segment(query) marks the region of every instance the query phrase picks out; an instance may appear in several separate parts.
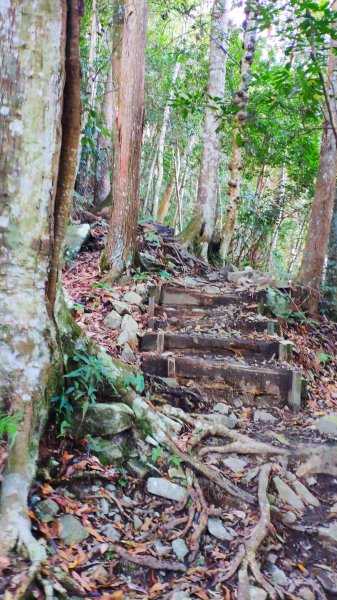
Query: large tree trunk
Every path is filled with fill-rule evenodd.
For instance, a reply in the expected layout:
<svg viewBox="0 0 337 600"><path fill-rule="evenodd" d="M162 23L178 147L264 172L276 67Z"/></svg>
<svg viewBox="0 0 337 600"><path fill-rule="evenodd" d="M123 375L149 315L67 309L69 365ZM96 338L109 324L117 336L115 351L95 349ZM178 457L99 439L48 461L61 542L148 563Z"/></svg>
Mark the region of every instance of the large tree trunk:
<svg viewBox="0 0 337 600"><path fill-rule="evenodd" d="M336 185L335 193L334 206L330 232L328 252L327 266L324 286L326 299L328 303L326 310L330 317L337 321L337 187Z"/></svg>
<svg viewBox="0 0 337 600"><path fill-rule="evenodd" d="M0 177L1 212L0 265L2 284L0 291L2 318L0 329L0 376L1 410L9 414L19 413L21 417L14 443L10 448L1 491L1 544L3 550L24 545L32 561L43 559L44 552L31 534L27 503L28 492L34 473L40 435L48 413L48 396L59 362L55 313L53 307L55 292L54 283L63 228L67 212L64 205L67 193L75 177L73 155L75 151L75 120L79 131L79 112L76 98L68 98L74 89L72 82L77 80L79 100L79 21L78 0L52 0L47 4L41 0L17 2L10 1L0 13L2 57L0 86L3 106L8 107L0 113L2 124L0 130ZM59 169L61 118L66 30L67 34L67 85L65 89L63 126L67 149L62 145L59 180L55 199L56 182ZM52 265L48 300L46 296L49 269ZM53 233L56 241L52 249Z"/></svg>
<svg viewBox="0 0 337 600"><path fill-rule="evenodd" d="M193 226L188 226L181 236L185 242L194 241L193 235L201 245L201 254L207 262L208 245L211 240L214 229L217 199L218 177L218 172L220 156L220 144L219 135L217 130L220 124L221 111L213 109L214 105L212 98L222 99L224 94L226 74L226 64L227 60L226 47L227 47L229 0L215 0L213 5L210 41L209 67L207 91L208 105L205 110L201 164L197 196L198 213L193 219Z"/></svg>
<svg viewBox="0 0 337 600"><path fill-rule="evenodd" d="M172 85L168 101L164 109L163 124L159 135L157 157L157 176L154 194L152 213L153 219L157 221L157 216L161 189L163 180L163 166L165 142L171 109L171 105L174 95L174 86L178 78L181 67L181 63L178 62L175 67L172 78Z"/></svg>
<svg viewBox="0 0 337 600"><path fill-rule="evenodd" d="M120 6L125 6L124 25L124 30L121 42L121 66L119 80L118 103L116 119L116 131L113 142L112 211L109 230L107 250L107 261L113 277L119 277L124 269L132 264L134 255L137 220L139 208L139 193L144 94L145 58L147 22L147 0L137 0L132 4L125 3L120 0Z"/></svg>
<svg viewBox="0 0 337 600"><path fill-rule="evenodd" d="M324 109L324 117L323 130L317 179L316 182L315 195L313 200L307 238L302 261L298 276L298 280L305 289L306 298L305 306L309 311L314 313L318 311L319 292L321 284L324 263L328 249L329 235L332 217L337 171L337 149L335 133L337 129L337 40L331 40L331 44L328 63L328 101ZM331 7L331 11L337 11L337 1L335 0ZM337 28L337 21L335 27Z"/></svg>
<svg viewBox="0 0 337 600"><path fill-rule="evenodd" d="M247 117L246 109L248 101L248 92L250 81L251 66L254 58L256 43L256 35L255 26L258 13L258 0L247 3L246 12L246 19L243 46L243 55L241 63L241 79L239 87L233 100L238 109L236 116L236 124L233 135L233 156L230 165L229 201L224 222L221 245L219 254L222 262L225 262L234 231L240 200L240 194L242 162L242 150L244 143L244 128Z"/></svg>

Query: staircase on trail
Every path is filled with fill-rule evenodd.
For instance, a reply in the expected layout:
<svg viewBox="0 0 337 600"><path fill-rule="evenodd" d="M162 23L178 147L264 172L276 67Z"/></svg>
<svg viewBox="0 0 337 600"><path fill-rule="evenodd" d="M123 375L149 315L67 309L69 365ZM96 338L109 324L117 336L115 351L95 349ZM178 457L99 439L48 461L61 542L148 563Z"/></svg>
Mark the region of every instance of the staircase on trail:
<svg viewBox="0 0 337 600"><path fill-rule="evenodd" d="M190 289L169 283L163 286L156 286L151 289L149 303L149 332L144 335L141 341L142 367L145 374L163 378L174 378L183 386L197 385L211 401L228 401L239 400L244 405L264 407L288 405L294 412L301 409L303 383L300 370L291 366L292 352L292 343L284 340L279 336L279 323L262 315L266 292L252 289L209 294L208 289L213 287L206 278L200 289Z"/></svg>

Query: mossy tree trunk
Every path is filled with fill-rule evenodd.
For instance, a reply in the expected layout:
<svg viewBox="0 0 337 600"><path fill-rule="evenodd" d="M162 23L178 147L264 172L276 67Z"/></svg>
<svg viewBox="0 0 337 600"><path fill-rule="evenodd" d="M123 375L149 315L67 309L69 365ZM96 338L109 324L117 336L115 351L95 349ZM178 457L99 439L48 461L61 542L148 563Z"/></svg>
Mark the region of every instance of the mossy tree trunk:
<svg viewBox="0 0 337 600"><path fill-rule="evenodd" d="M118 5L124 8L124 18L123 25L120 29L121 60L118 66L119 76L118 103L116 117L116 123L113 142L112 206L107 248L107 262L113 279L119 277L125 269L133 263L139 205L140 171L143 119L145 63L145 56L148 6L146 0L136 0L132 4L119 0Z"/></svg>
<svg viewBox="0 0 337 600"><path fill-rule="evenodd" d="M10 0L0 12L2 55L0 86L2 101L0 136L0 182L1 210L0 265L1 277L0 302L2 313L0 329L0 376L1 412L20 414L20 421L14 443L10 448L1 491L1 550L24 546L32 560L40 561L44 551L31 535L27 506L27 497L34 474L40 436L48 414L48 393L55 383L60 357L55 309L55 296L59 253L68 211L69 191L75 178L77 147L75 130L79 130L79 0L50 0L49 4L41 0L16 2ZM64 91L63 139L61 148L61 121L65 65L67 81ZM74 79L78 82L77 98L72 97Z"/></svg>
<svg viewBox="0 0 337 600"><path fill-rule="evenodd" d="M233 104L237 107L236 122L233 134L233 153L232 160L230 164L229 199L223 226L222 237L219 254L222 262L225 262L234 232L241 196L241 190L242 151L244 144L244 129L247 116L246 108L248 101L248 93L251 76L251 68L254 57L256 46L256 34L255 27L258 14L258 0L251 2L247 2L245 11L246 15L245 27L243 45L243 55L241 63L241 78L239 87L233 100Z"/></svg>

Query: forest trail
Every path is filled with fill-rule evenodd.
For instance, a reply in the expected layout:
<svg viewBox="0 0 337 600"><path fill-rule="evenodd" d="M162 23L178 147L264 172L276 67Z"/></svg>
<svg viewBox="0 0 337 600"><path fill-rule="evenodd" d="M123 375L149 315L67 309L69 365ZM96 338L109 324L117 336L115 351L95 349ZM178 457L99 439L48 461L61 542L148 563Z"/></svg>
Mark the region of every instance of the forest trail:
<svg viewBox="0 0 337 600"><path fill-rule="evenodd" d="M143 598L175 600L250 599L285 597L307 600L332 598L337 589L336 573L337 501L334 488L337 471L337 451L333 431L317 431L323 410L312 411L315 396L318 403L319 385L309 380L309 408L301 395L303 367L290 337L302 344L303 338L266 311L266 277L253 271L239 272L233 268L213 270L185 252L167 227L150 225L142 228L138 241L142 259L171 271L171 277L163 270L160 278L153 272L136 283L130 278L111 288L102 281L99 266L100 249L106 228L93 226L94 237L90 237L72 268L64 273L64 284L73 297L76 320L92 339L105 346L109 354L142 366L146 379L141 401L150 413L137 414L137 407L128 408L126 398L99 396L82 419L75 437L53 440L53 427L48 433L42 448L38 478L32 492L31 510L34 531L49 548L49 557L42 573L58 597L118 599ZM116 322L116 307L126 312L131 347L121 340L120 321ZM143 293L143 304L132 306L132 294ZM1 584L14 590L18 580L9 577ZM139 349L132 344L135 340L134 323L138 323ZM157 418L164 429L152 428ZM144 243L146 227L153 233ZM321 378L330 381L328 367Z"/></svg>

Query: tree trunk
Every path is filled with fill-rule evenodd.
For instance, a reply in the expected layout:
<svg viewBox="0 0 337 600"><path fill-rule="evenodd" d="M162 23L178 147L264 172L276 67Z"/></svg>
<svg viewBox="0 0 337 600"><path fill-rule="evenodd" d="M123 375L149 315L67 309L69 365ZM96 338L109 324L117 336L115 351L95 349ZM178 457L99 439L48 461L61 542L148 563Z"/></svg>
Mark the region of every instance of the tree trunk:
<svg viewBox="0 0 337 600"><path fill-rule="evenodd" d="M243 135L245 122L247 118L246 108L248 101L248 92L250 81L251 66L253 61L256 47L256 33L255 29L256 19L258 15L258 0L248 3L245 11L247 16L246 20L243 45L243 57L241 63L241 79L239 88L233 100L238 110L236 117L236 124L233 136L233 156L230 165L229 201L226 213L222 235L222 240L219 253L222 262L225 262L235 227L240 199L240 193L242 162L242 150L244 143Z"/></svg>
<svg viewBox="0 0 337 600"><path fill-rule="evenodd" d="M0 169L1 223L0 254L2 322L0 326L0 376L1 412L20 414L20 422L14 444L10 446L1 492L1 550L24 546L33 562L44 558L44 551L31 534L27 503L28 494L34 473L40 435L48 413L49 392L55 381L59 359L55 311L53 307L59 250L61 246L62 231L68 211L64 204L69 201L69 190L75 176L77 143L74 132L79 130L79 13L78 0L24 1L19 4L11 0L0 13L2 54L3 60L0 83L3 106L0 115ZM61 112L63 91L65 46L66 35L66 83L64 101L63 133L65 142L61 150ZM75 90L74 81L78 86L75 98L71 96ZM50 267L51 271L47 299L48 275Z"/></svg>
<svg viewBox="0 0 337 600"><path fill-rule="evenodd" d="M173 190L175 186L176 176L175 171L170 181L168 182L161 200L158 212L158 222L163 224L168 211ZM185 166L191 154L193 147L196 142L196 136L192 135L189 139L185 149L181 158L181 170L185 169L183 177L181 182L179 186L180 194L182 199L182 188L184 188L186 178L187 174L187 169Z"/></svg>
<svg viewBox="0 0 337 600"><path fill-rule="evenodd" d="M181 66L181 63L178 62L175 67L172 78L172 85L168 101L164 109L163 122L158 141L157 164L157 177L154 194L152 214L155 221L157 220L158 207L163 178L163 164L165 144L166 135L168 126L171 109L171 105L174 95L174 86L178 78Z"/></svg>
<svg viewBox="0 0 337 600"><path fill-rule="evenodd" d="M271 242L269 251L268 266L270 273L274 267L274 253L276 249L278 240L279 232L283 220L284 208L286 196L286 172L285 167L283 164L277 197L278 210L278 214L276 223Z"/></svg>
<svg viewBox="0 0 337 600"><path fill-rule="evenodd" d="M98 153L99 155L96 167L96 171L94 195L94 205L99 206L107 197L110 193L111 189L112 146L112 135L114 115L113 106L114 89L111 69L110 69L106 83L102 108L102 113L104 126L110 133L109 137L100 133L98 136Z"/></svg>
<svg viewBox="0 0 337 600"><path fill-rule="evenodd" d="M337 149L335 135L337 127L337 40L331 40L328 64L328 92L329 104L326 103L324 110L324 120L318 172L308 231L307 239L298 276L298 280L306 290L307 296L304 306L311 312L316 313L318 309L319 293L322 277L324 263L328 248L330 227L332 218L337 170ZM337 12L337 0L334 0L330 10ZM337 30L337 21L335 26Z"/></svg>
<svg viewBox="0 0 337 600"><path fill-rule="evenodd" d="M331 225L329 241L327 265L324 288L325 290L325 296L328 303L326 311L333 320L337 320L337 187L336 185L333 214Z"/></svg>
<svg viewBox="0 0 337 600"><path fill-rule="evenodd" d="M137 0L132 4L125 4L120 0L120 6L125 6L123 36L120 42L121 46L121 62L116 120L116 132L113 142L112 211L108 236L107 259L111 274L115 278L121 275L124 269L132 264L134 255L139 201L140 169L143 119L145 61L147 18L147 0Z"/></svg>
<svg viewBox="0 0 337 600"><path fill-rule="evenodd" d="M156 147L154 154L151 164L148 177L148 182L146 196L144 202L143 209L143 213L145 216L149 209L149 202L152 191L155 168L157 163L157 149Z"/></svg>
<svg viewBox="0 0 337 600"><path fill-rule="evenodd" d="M210 41L209 66L207 92L208 104L205 111L203 134L202 154L197 197L198 214L193 219L193 225L187 227L182 236L186 242L195 240L190 235L196 236L201 244L201 252L203 259L207 261L208 245L211 240L215 223L215 218L217 198L218 174L220 155L220 142L217 130L220 124L219 119L221 115L221 110L213 110L214 103L213 98L222 99L224 95L226 72L227 54L224 50L227 46L228 24L229 0L215 0L213 5Z"/></svg>

